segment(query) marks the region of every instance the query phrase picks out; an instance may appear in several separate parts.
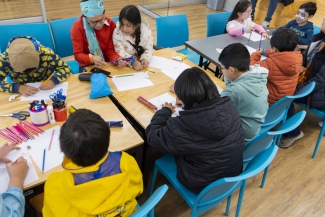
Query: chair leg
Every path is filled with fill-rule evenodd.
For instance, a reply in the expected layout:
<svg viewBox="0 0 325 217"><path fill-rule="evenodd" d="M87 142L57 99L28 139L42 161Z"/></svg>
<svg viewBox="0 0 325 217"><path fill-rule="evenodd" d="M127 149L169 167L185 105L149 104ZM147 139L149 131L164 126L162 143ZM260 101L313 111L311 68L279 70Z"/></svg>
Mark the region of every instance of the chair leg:
<svg viewBox="0 0 325 217"><path fill-rule="evenodd" d="M152 179L150 185L148 198L152 195L153 191L156 178L158 170L155 164L152 176ZM149 216L152 217L154 217L154 208L152 208L149 212Z"/></svg>
<svg viewBox="0 0 325 217"><path fill-rule="evenodd" d="M264 188L264 186L268 172L269 168L269 164L265 169L264 171L263 178L261 184L261 186L259 187Z"/></svg>
<svg viewBox="0 0 325 217"><path fill-rule="evenodd" d="M229 215L229 211L232 197L232 194L228 197L227 202L226 211L225 215L228 216Z"/></svg>
<svg viewBox="0 0 325 217"><path fill-rule="evenodd" d="M239 217L241 206L244 195L244 193L246 185L246 180L243 180L242 186L241 186L239 195L238 200L236 211L236 215L234 216Z"/></svg>
<svg viewBox="0 0 325 217"><path fill-rule="evenodd" d="M324 134L325 129L325 125L323 122L323 125L321 129L320 134L319 134L317 142L313 153L312 158L315 158L319 147L320 143L322 139L323 134Z"/></svg>

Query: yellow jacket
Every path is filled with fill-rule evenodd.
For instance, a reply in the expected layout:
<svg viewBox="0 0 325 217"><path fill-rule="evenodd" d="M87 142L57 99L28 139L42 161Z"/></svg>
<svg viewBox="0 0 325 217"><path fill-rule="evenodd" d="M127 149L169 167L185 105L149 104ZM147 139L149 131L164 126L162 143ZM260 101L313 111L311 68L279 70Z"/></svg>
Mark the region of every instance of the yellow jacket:
<svg viewBox="0 0 325 217"><path fill-rule="evenodd" d="M95 165L87 167L80 167L67 158L65 158L62 164L64 171L51 174L45 183L43 215L45 217L51 216L88 217L92 216L99 217L128 216L136 210L136 202L135 197L139 196L143 190L142 174L134 158L123 152L120 161L120 169L121 173L104 177L77 185L75 185L73 174L82 173L87 173L97 171L101 165L106 161L108 154Z"/></svg>

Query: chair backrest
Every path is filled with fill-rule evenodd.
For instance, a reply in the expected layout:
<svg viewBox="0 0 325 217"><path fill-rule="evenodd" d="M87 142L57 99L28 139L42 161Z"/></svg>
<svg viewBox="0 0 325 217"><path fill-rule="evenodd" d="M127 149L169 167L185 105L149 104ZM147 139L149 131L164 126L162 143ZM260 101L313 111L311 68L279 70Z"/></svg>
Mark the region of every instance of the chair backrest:
<svg viewBox="0 0 325 217"><path fill-rule="evenodd" d="M266 149L273 144L273 141L274 137L291 131L300 125L304 119L306 115L306 111L303 110L282 123L280 127L275 131L269 131L262 134L258 136L247 144L246 144L244 152L243 157L244 164L248 162L257 155L257 154Z"/></svg>
<svg viewBox="0 0 325 217"><path fill-rule="evenodd" d="M314 82L312 82L310 83L304 87L295 94L292 96L288 96L286 97L291 98L295 99L304 97L310 94L314 89L316 85L316 83Z"/></svg>
<svg viewBox="0 0 325 217"><path fill-rule="evenodd" d="M206 19L207 17L207 33L206 37L214 36L223 34L229 18L231 14L231 12L219 12L221 13L207 14Z"/></svg>
<svg viewBox="0 0 325 217"><path fill-rule="evenodd" d="M189 38L189 31L187 18L185 14L179 14L181 15L176 15L160 17L156 18L157 43L156 44L157 46L161 46L164 48L171 47L175 47L183 45Z"/></svg>
<svg viewBox="0 0 325 217"><path fill-rule="evenodd" d="M152 210L165 194L168 189L168 187L165 183L164 185L155 190L155 191L141 207L136 210L130 217L146 217L150 210Z"/></svg>
<svg viewBox="0 0 325 217"><path fill-rule="evenodd" d="M317 34L320 33L320 27L319 27L315 25L312 26L314 27L313 34Z"/></svg>
<svg viewBox="0 0 325 217"><path fill-rule="evenodd" d="M6 50L8 43L10 39L16 36L32 36L36 38L41 44L54 50L55 52L55 50L50 30L49 25L46 23L34 23L32 24L16 24L4 25L0 25L0 49L3 53Z"/></svg>
<svg viewBox="0 0 325 217"><path fill-rule="evenodd" d="M113 22L117 22L119 20L119 16L114 16L116 17L109 17L113 20L115 21Z"/></svg>
<svg viewBox="0 0 325 217"><path fill-rule="evenodd" d="M76 17L51 21L50 24L52 31L54 42L56 49L57 54L61 57L65 57L73 55L73 49L70 31L74 22L79 18L79 17L80 16Z"/></svg>

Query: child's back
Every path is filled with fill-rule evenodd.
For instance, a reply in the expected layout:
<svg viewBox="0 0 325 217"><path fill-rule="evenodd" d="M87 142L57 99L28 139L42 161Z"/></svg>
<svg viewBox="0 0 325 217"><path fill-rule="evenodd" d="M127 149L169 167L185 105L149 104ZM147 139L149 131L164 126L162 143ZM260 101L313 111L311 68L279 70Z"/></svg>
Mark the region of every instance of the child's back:
<svg viewBox="0 0 325 217"><path fill-rule="evenodd" d="M267 85L269 92L268 101L270 106L283 97L289 95L289 96L294 94L299 76L302 63L302 54L298 51L294 51L297 45L298 38L294 31L290 29L281 29L275 33L271 39L271 49L267 49L266 54L265 55L269 58L261 62L260 60L262 52L266 52L261 49L251 55L251 65L259 64L269 70Z"/></svg>

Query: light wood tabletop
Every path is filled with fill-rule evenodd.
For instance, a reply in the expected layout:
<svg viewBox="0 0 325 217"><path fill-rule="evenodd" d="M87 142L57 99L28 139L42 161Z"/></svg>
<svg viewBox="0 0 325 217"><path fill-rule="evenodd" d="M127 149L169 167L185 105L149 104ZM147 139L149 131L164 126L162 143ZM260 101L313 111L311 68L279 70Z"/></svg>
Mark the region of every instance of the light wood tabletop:
<svg viewBox="0 0 325 217"><path fill-rule="evenodd" d="M119 103L140 125L145 129L149 124L154 113L154 111L137 100L138 97L141 96L148 100L158 96L165 93L169 93L175 97L177 96L168 89L175 81L163 73L158 69L154 69L154 73L152 72L147 72L151 80L154 85L152 86L129 90L119 92L112 80L108 77L108 81L114 96ZM105 70L110 71L112 76L123 74L136 72L135 70L129 67L120 68L110 63L104 67L100 67ZM157 56L171 59L176 53L173 49L167 48L161 50L155 51L154 55ZM215 77L213 73L206 71L206 72L219 88L220 89L225 89L225 83L216 77ZM192 67L196 67L198 66L186 59L182 61ZM146 69L142 71L146 71ZM151 67L148 68L152 69Z"/></svg>
<svg viewBox="0 0 325 217"><path fill-rule="evenodd" d="M109 151L124 151L143 144L143 140L110 99L107 97L96 99L89 99L90 87L90 82L83 82L78 80L78 75L71 75L68 79L68 83L67 105L72 105L77 109L83 108L91 110L97 113L105 120L123 120L123 127L119 128L111 128L111 133ZM19 101L9 102L8 99L11 94L7 93L0 93L0 114L7 114L24 110L28 110L28 101ZM39 180L23 187L25 190L40 184L43 183L52 172L61 171L62 169L61 165L58 166L42 174L34 162L35 168L39 176ZM0 129L10 126L16 125L19 121L15 118L9 117L0 117ZM48 124L39 128L45 130L57 125L63 126L61 125L65 122L57 122L54 124ZM0 146L3 144L8 141L0 137ZM30 117L29 116L26 120L31 123ZM51 104L49 99L46 101Z"/></svg>

